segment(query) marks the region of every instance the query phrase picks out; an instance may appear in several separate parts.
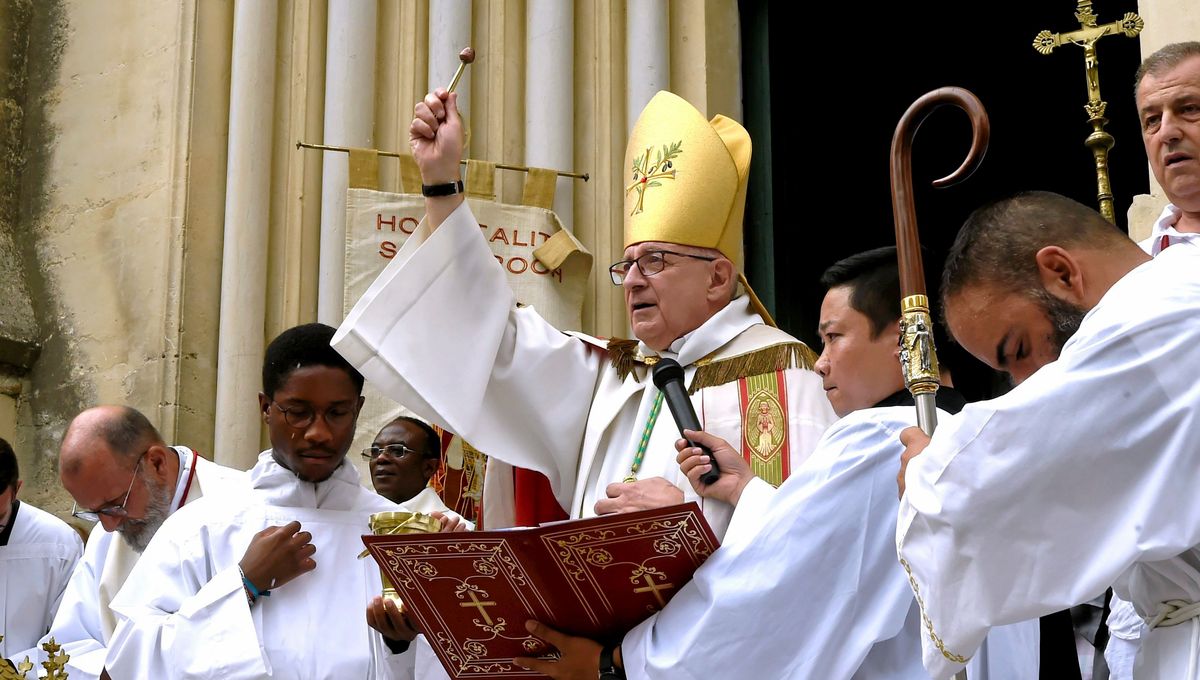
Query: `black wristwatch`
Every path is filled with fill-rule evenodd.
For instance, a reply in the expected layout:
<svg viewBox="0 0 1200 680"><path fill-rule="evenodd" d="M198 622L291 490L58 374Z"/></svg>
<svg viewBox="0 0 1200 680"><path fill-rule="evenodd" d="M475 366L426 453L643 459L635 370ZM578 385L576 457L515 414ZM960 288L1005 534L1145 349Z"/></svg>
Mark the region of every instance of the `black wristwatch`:
<svg viewBox="0 0 1200 680"><path fill-rule="evenodd" d="M599 660L599 680L626 680L626 675L623 669L617 666L614 662L614 653L617 647L603 647L600 653Z"/></svg>
<svg viewBox="0 0 1200 680"><path fill-rule="evenodd" d="M423 196L428 197L438 197L455 195L464 191L464 185L461 179L450 183L427 185L423 184L421 191Z"/></svg>

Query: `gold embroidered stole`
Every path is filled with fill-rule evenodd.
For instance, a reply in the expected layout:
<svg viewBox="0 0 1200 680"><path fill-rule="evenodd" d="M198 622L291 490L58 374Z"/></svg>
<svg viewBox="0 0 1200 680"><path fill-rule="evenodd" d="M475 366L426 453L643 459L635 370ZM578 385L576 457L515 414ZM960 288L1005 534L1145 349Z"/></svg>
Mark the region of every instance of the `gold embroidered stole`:
<svg viewBox="0 0 1200 680"><path fill-rule="evenodd" d="M785 372L790 368L812 370L817 358L816 353L799 341L791 340L728 356L721 355L732 343L695 362L696 370L689 388L689 395L703 389L723 385L736 381L741 413L741 450L754 474L775 486L779 486L790 474L790 436ZM641 355L637 340L611 339L607 345L611 364L623 380L632 375L638 380L643 379L634 370L639 366L652 366L659 357Z"/></svg>

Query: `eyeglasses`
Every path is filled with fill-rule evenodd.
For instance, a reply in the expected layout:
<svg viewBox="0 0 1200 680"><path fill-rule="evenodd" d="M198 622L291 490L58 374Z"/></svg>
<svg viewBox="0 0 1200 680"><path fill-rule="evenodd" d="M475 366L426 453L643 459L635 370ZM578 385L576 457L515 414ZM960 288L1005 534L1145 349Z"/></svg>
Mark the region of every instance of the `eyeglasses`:
<svg viewBox="0 0 1200 680"><path fill-rule="evenodd" d="M119 505L107 507L96 510L79 510L77 503L73 503L72 516L88 522L99 522L102 515L115 519L123 519L129 516L125 507L131 493L133 485L137 478L141 462L148 451L142 453L133 471L133 475L126 493L122 501Z"/></svg>
<svg viewBox="0 0 1200 680"><path fill-rule="evenodd" d="M366 447L362 450L361 454L364 459L371 460L375 460L382 454L386 454L395 459L401 459L411 454L417 454L417 451L401 443L393 443L381 447L377 446Z"/></svg>
<svg viewBox="0 0 1200 680"><path fill-rule="evenodd" d="M660 273L667 265L665 255L672 255L706 261L713 261L718 258L664 250L655 250L648 252L633 260L622 260L611 265L609 269L611 279L614 285L622 285L624 280L635 264L643 276L649 277Z"/></svg>
<svg viewBox="0 0 1200 680"><path fill-rule="evenodd" d="M293 428L300 430L306 429L314 423L318 412L310 407L300 405L287 408L282 407L277 402L271 401L273 406L282 413L287 424ZM340 428L346 426L353 420L354 412L352 408L344 406L334 406L321 412L327 425L331 428Z"/></svg>

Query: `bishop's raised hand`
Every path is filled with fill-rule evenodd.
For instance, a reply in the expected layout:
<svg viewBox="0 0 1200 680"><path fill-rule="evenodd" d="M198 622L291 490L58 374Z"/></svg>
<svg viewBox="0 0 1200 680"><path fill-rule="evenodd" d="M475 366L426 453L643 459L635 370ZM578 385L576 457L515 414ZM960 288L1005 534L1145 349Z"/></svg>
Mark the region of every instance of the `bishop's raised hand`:
<svg viewBox="0 0 1200 680"><path fill-rule="evenodd" d="M463 125L457 106L457 93L449 93L442 87L427 94L414 108L414 118L410 126L410 147L414 158L421 172L423 184L430 185L451 183L460 179L460 163L463 151Z"/></svg>

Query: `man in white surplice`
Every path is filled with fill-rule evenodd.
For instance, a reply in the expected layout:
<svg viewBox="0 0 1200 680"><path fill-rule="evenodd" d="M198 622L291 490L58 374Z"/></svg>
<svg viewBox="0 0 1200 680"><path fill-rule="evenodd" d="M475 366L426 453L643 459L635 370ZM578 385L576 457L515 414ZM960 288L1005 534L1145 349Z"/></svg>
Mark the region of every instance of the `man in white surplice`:
<svg viewBox="0 0 1200 680"><path fill-rule="evenodd" d="M66 669L73 680L97 680L103 670L107 644L117 621L108 606L158 528L172 512L208 493L248 488L244 473L212 463L183 446L167 446L153 425L141 412L127 406L100 406L83 411L69 423L60 448L59 471L63 486L76 500L74 515L96 523L88 539L82 561L74 571L51 629L41 642L54 639L70 657Z"/></svg>
<svg viewBox="0 0 1200 680"><path fill-rule="evenodd" d="M678 434L653 384L648 369L661 357L675 358L683 367L703 427L741 444L763 482L748 492L767 494L798 468L834 417L810 364L816 356L799 341L764 322L765 311L737 271L751 142L742 126L720 115L710 122L680 97L661 91L647 105L632 132L625 165L630 171L625 203L625 258L606 273L623 288L631 327L638 340L608 340L559 332L529 308L518 306L461 193L459 162L462 150L462 126L453 96L438 90L419 104L411 132L413 154L421 169L427 197L426 219L351 311L333 344L383 392L503 462L545 474L559 504L570 517L643 509L699 499L675 464L673 443ZM724 535L732 508L720 501L704 501L703 510L718 536ZM506 502L490 496L498 480L490 460L483 506Z"/></svg>
<svg viewBox="0 0 1200 680"><path fill-rule="evenodd" d="M736 669L736 677L807 680L927 680L921 661L921 621L907 578L895 558L895 463L903 449L897 433L916 422L913 400L904 387L898 356L900 284L894 246L860 253L832 265L821 278L828 291L821 306L819 332L825 346L815 366L839 419L824 435L808 462L765 504L744 492L755 481L747 464L726 441L703 432L693 438L711 447L721 466L721 476L711 487L700 484L699 477L710 469L701 451L678 441L680 465L702 496L723 499L736 506L733 535L697 572L694 578L659 612L626 634L618 650L607 650L629 679L697 680L712 677L713 669ZM1038 676L1038 622L1034 620L995 630L969 669L972 680L1036 680ZM599 645L550 631L539 624L532 630L565 653L558 663L524 658L521 663L559 680L596 676ZM941 418L959 410L965 402L952 388L942 388L937 395Z"/></svg>
<svg viewBox="0 0 1200 680"><path fill-rule="evenodd" d="M1135 77L1136 100L1147 158L1155 178L1170 202L1156 221L1150 236L1138 244L1149 254L1156 256L1166 248L1176 246L1200 247L1200 115L1196 108L1200 98L1200 41L1165 45L1144 60ZM1111 636L1105 654L1114 680L1131 680L1133 664L1144 625L1130 604L1118 597L1114 597L1108 623Z"/></svg>
<svg viewBox="0 0 1200 680"><path fill-rule="evenodd" d="M6 657L16 664L28 659L36 663L36 643L47 630L59 606L70 575L81 555L82 543L76 531L53 515L16 499L22 485L16 455L9 443L0 437L0 636L0 666Z"/></svg>
<svg viewBox="0 0 1200 680"><path fill-rule="evenodd" d="M345 461L361 405L362 376L329 347L334 328L310 323L284 332L266 348L259 405L272 445L249 472L249 489L241 495L206 496L171 515L155 536L111 605L119 620L110 643L106 665L113 678L218 678L225 680L292 678L311 680L413 677L413 654L405 652L413 635L393 601L380 601L381 579L373 560L357 560L372 512L405 510L444 511L435 495L420 496L425 506L395 504L361 486L355 468Z"/></svg>
<svg viewBox="0 0 1200 680"><path fill-rule="evenodd" d="M1093 210L1055 194L1030 193L982 208L970 217L951 250L942 287L948 327L965 349L995 368L1010 373L1018 385L999 399L969 405L959 414L941 423L931 441L913 429L905 432L907 466L897 534L901 555L924 602L931 634L924 637L924 663L934 678L948 677L991 626L1044 614L1095 597L1111 583L1115 594L1131 602L1148 627L1134 677L1169 680L1194 677L1200 652L1200 549L1200 505L1194 503L1194 482L1200 472L1200 418L1200 251L1170 247L1153 260Z"/></svg>
<svg viewBox="0 0 1200 680"><path fill-rule="evenodd" d="M1135 77L1136 100L1147 158L1155 178L1170 202L1153 226L1152 234L1139 245L1151 255L1156 255L1163 249L1172 245L1184 244L1192 246L1200 245L1200 117L1196 109L1200 94L1200 41L1166 45L1144 60Z"/></svg>

